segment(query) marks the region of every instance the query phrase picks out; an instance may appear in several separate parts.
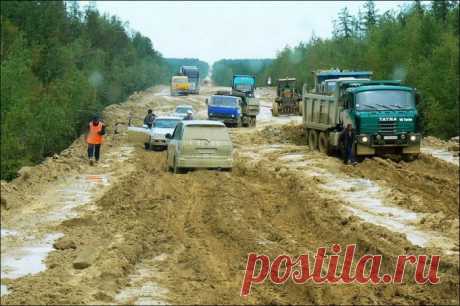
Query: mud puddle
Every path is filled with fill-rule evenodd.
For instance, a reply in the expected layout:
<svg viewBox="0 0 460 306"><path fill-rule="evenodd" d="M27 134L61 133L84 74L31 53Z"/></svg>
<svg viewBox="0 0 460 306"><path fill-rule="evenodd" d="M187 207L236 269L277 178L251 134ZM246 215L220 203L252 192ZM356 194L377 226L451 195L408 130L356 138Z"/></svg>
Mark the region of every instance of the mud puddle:
<svg viewBox="0 0 460 306"><path fill-rule="evenodd" d="M293 152L292 146L283 146L271 147L267 152L267 146L263 145L251 150L241 152L241 155L253 158L259 155L259 159L267 157L272 160L274 156L283 166L307 176L319 178L319 186L324 192L324 196L333 199L338 199L346 203L345 207L348 212L360 218L366 222L385 227L391 231L403 234L413 244L422 247L436 247L442 249L448 254L454 254L455 243L440 233L421 229L417 226L426 214L417 213L398 207L389 200L392 190L388 190L369 180L353 178L345 174L327 169L327 164L337 163L333 168L339 169L339 161L333 160L328 161L323 157L316 159L317 152L298 152L305 148L299 147L297 152ZM314 153L314 156L306 156L310 153Z"/></svg>
<svg viewBox="0 0 460 306"><path fill-rule="evenodd" d="M73 209L80 207L93 201L98 192L96 192L96 188L102 189L109 185L109 175L102 175L90 174L74 178L69 181L65 181L59 185L52 191L46 194L35 203L31 205L32 210L29 210L6 228L1 228L1 279L15 279L23 276L36 274L45 270L46 268L44 261L47 256L53 249L53 243L64 234L60 233L49 233L46 227L58 224L60 222L78 216L78 212Z"/></svg>
<svg viewBox="0 0 460 306"><path fill-rule="evenodd" d="M168 257L166 254L162 254L151 259L147 259L142 261L136 265L134 273L129 276L129 286L120 291L115 297L115 301L120 304L152 305L164 305L168 303L165 301L168 290L162 287L156 282L164 273L159 270L158 265Z"/></svg>
<svg viewBox="0 0 460 306"><path fill-rule="evenodd" d="M425 146L421 148L421 152L425 154L430 155L436 158L456 165L459 166L459 156L454 156L454 152L449 151L445 149L439 148L435 148Z"/></svg>

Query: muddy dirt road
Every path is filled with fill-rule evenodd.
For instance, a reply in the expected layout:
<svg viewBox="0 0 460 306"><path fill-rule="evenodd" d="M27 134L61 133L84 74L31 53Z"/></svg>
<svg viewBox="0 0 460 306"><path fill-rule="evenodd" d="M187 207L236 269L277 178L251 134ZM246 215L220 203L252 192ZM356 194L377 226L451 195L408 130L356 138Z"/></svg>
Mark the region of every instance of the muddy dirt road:
<svg viewBox="0 0 460 306"><path fill-rule="evenodd" d="M9 183L2 182L1 280L2 304L265 304L273 303L292 304L332 303L349 304L421 304L426 303L455 304L458 300L459 211L458 159L447 157L447 143L429 140L420 159L409 163L376 158L368 159L355 167L345 166L336 158L311 151L305 146L299 117L271 117L270 107L274 92L271 88L259 88L257 94L263 103L256 128L230 129L235 148L235 167L233 172L197 171L176 175L166 172L165 152L146 152L141 145L127 142L126 125L130 112L138 125L149 107L157 113L168 113L178 104L193 104L198 117L206 117L204 98L216 87L204 87L200 96L170 97L168 87L157 87L134 95L125 103L110 106L102 113L110 131L102 150L102 162L93 168L86 164L84 138L78 139L64 152L35 167L23 169L19 178ZM295 284L290 281L278 286L267 282L254 286L250 296L242 299L240 292L248 252L266 254L273 258L283 253L294 257L335 243L357 245L357 257L367 254L383 254L382 272L389 273L395 269L396 256L407 254L442 254L439 270L440 283L435 285L417 285L412 278L414 267L408 266L403 284L345 285Z"/></svg>

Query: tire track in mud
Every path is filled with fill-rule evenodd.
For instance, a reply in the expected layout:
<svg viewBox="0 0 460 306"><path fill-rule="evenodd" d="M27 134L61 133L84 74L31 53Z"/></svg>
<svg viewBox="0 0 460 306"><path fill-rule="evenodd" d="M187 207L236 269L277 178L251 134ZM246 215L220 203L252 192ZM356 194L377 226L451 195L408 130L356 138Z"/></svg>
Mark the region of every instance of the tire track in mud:
<svg viewBox="0 0 460 306"><path fill-rule="evenodd" d="M97 209L85 212L78 217L63 222L55 228L75 243L76 247L50 253L46 261L48 269L36 275L20 278L11 283L12 292L2 298L0 302L9 304L68 303L104 304L123 303L145 303L154 304L160 302L192 304L202 303L217 304L282 303L315 304L334 303L351 304L454 303L458 300L457 283L458 262L451 256L442 261L440 269L441 284L430 286L418 286L408 277L402 285L389 284L376 286L360 285L295 285L289 282L279 286L268 283L254 287L250 296L246 300L239 296L248 252L270 255L270 259L281 254L298 255L337 243L342 245L357 244L357 257L367 253L383 255L382 273L391 273L397 254L423 254L430 250L413 245L404 236L365 222L347 212L341 199L327 196L320 186L324 183L320 178L301 175L285 166L290 160L277 159L288 154L306 155L308 149L299 146L301 132L287 125L288 132L272 127L262 130L258 128L231 130L236 150L234 171L230 173L207 171L196 171L183 175L173 175L165 171L165 153L144 152L138 145L129 161L133 163L133 170L118 180L94 204ZM165 111L186 100L170 101L147 91L123 105L110 107L107 112L110 124L123 119L131 111L141 116L147 107L167 104ZM333 169L342 175L360 176L345 167L338 167L336 160L315 153L309 156L327 170ZM88 268L79 271L73 268L73 262L82 253L96 254ZM283 124L285 119L270 121L269 117L262 125ZM310 168L308 162L302 161L297 167ZM121 145L126 141L122 134L118 140ZM421 195L423 207L428 196ZM408 267L406 276L415 271ZM197 107L205 107L197 100ZM444 210L450 211L450 203Z"/></svg>

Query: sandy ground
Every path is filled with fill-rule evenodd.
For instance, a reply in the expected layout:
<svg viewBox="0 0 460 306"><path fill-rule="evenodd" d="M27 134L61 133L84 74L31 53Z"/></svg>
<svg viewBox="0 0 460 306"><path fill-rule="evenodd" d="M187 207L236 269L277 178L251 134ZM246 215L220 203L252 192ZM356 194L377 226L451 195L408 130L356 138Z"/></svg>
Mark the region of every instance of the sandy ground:
<svg viewBox="0 0 460 306"><path fill-rule="evenodd" d="M2 304L292 304L320 304L329 303L352 304L454 304L458 302L459 206L458 164L434 154L430 148L447 152L452 145L429 137L419 160L407 163L378 158L367 159L356 167L345 166L336 158L311 151L305 145L300 116L271 118L270 107L274 92L272 88L260 88L256 94L261 100L262 108L255 128L230 129L236 152L234 172L196 171L177 176L165 171L165 152L144 151L141 144L127 142L126 125L130 112L138 125L149 107L157 113L167 113L180 104L193 104L198 117L206 117L204 98L217 88L204 87L200 96L170 97L168 87L157 87L134 95L126 102L108 107L103 114L109 133L102 150L102 162L93 168L86 164L84 138L77 140L64 152L35 167L23 169L19 178L9 183L1 182L2 202L1 264ZM335 244L357 244L357 254L383 254L382 272L391 273L397 256L405 254L441 254L440 283L435 285L416 285L409 275L402 285L317 285L310 283L296 285L289 281L282 285L274 285L269 282L254 286L250 296L244 299L239 295L248 252L268 254L271 258L281 254L296 256ZM406 274L410 274L415 269L408 267Z"/></svg>

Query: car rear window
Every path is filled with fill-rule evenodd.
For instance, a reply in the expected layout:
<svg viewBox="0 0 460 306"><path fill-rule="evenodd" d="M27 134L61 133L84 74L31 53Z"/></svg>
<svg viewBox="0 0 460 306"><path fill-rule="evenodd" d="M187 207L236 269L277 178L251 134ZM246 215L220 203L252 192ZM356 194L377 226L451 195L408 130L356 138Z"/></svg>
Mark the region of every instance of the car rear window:
<svg viewBox="0 0 460 306"><path fill-rule="evenodd" d="M196 126L187 126L185 129L183 139L186 140L197 140L206 139L210 141L231 141L226 127L222 126L212 126L198 125Z"/></svg>

